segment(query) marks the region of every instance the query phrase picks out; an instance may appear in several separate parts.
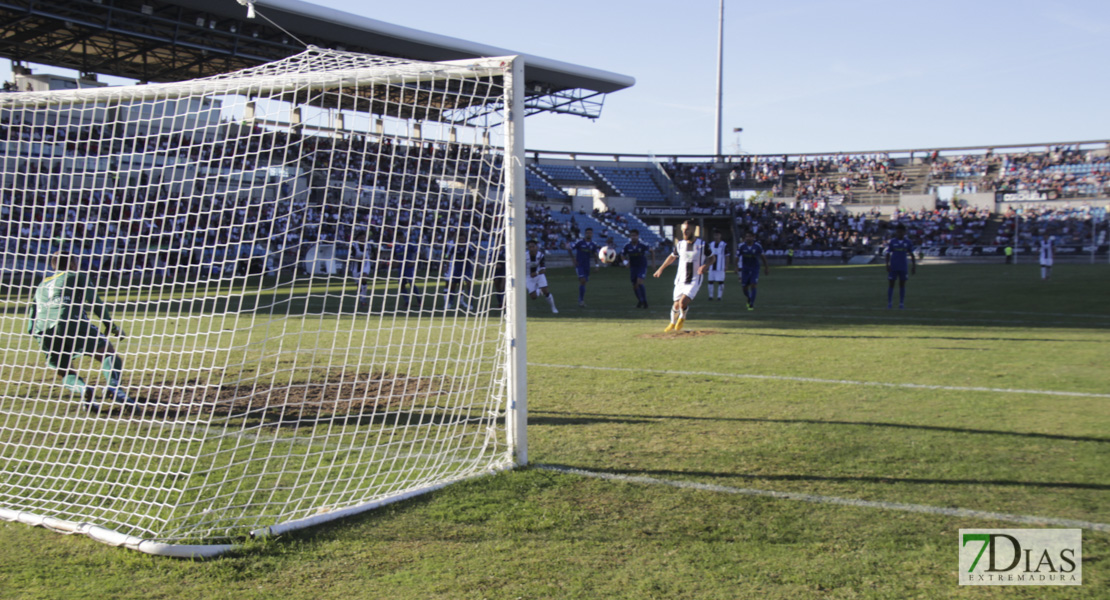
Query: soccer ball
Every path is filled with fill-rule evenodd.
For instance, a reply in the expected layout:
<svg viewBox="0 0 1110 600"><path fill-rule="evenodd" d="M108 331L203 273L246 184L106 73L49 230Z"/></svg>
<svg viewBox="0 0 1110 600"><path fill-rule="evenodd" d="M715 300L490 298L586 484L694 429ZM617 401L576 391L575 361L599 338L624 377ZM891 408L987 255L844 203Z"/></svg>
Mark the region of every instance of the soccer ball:
<svg viewBox="0 0 1110 600"><path fill-rule="evenodd" d="M599 259L602 263L609 264L615 261L617 255L616 251L612 247L604 246L599 250L598 255Z"/></svg>

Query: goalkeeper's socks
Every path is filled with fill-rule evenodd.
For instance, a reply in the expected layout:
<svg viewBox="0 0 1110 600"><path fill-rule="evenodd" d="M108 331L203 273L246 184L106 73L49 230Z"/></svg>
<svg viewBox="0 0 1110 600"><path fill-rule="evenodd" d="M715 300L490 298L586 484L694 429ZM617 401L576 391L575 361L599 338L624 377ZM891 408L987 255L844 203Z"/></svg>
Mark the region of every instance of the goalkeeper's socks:
<svg viewBox="0 0 1110 600"><path fill-rule="evenodd" d="M83 396L88 386L84 380L79 375L73 374L68 374L63 379L63 387L68 390L76 394Z"/></svg>
<svg viewBox="0 0 1110 600"><path fill-rule="evenodd" d="M117 355L109 355L102 362L102 374L105 378L109 387L118 387L120 381L123 363L122 358Z"/></svg>

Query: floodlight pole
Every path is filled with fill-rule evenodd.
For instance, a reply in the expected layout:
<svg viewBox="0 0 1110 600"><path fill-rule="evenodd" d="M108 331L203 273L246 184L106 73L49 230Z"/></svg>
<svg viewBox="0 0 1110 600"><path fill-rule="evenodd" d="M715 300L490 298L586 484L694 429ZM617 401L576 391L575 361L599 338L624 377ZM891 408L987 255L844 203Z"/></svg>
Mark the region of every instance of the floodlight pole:
<svg viewBox="0 0 1110 600"><path fill-rule="evenodd" d="M722 109L723 87L723 51L724 29L724 16L725 0L720 0L719 7L718 48L717 75L717 86L715 132L715 156L718 161L722 159Z"/></svg>

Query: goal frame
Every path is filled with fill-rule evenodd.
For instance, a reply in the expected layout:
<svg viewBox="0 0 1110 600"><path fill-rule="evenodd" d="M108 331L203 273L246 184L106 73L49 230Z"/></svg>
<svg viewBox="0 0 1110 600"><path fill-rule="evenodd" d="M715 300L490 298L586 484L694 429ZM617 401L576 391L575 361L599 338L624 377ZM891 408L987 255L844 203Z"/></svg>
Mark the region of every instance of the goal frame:
<svg viewBox="0 0 1110 600"><path fill-rule="evenodd" d="M524 284L524 243L526 219L526 201L524 167L524 117L526 113L523 85L524 58L515 56L428 63L464 68L476 73L503 72L503 120L500 125L504 133L503 189L505 212L505 308L501 343L507 346L505 417L504 434L514 461L507 468L528 465L527 408L527 384L526 292ZM237 544L173 544L127 534L91 523L68 520L0 506L0 519L42 527L61 532L82 534L106 544L161 556L192 558L213 557L235 548ZM203 85L203 95L233 94L254 95L267 92L279 92L291 83L290 79L312 88L315 75L310 73L258 78L248 80L202 80L195 89L176 84L158 84L116 87L98 90L100 96L120 103L165 97L166 87L181 91L181 98L197 93ZM343 518L434 491L456 482L482 476L478 474L455 477L341 509L278 523L250 531L250 538L273 536ZM81 90L70 92L27 92L21 104L44 106L88 99ZM487 469L487 474L501 469Z"/></svg>

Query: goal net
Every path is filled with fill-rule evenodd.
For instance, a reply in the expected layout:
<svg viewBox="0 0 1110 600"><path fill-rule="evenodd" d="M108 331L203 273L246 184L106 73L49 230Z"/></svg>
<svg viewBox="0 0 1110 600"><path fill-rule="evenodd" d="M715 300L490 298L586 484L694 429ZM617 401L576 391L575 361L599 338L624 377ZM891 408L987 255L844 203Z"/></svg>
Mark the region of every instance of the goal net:
<svg viewBox="0 0 1110 600"><path fill-rule="evenodd" d="M271 534L343 516L524 462L523 312L514 282L524 199L520 163L520 63L509 58L423 63L312 48L289 59L225 75L180 83L0 95L0 273L4 286L0 324L0 518L74 532L154 554L213 555L252 535Z"/></svg>

